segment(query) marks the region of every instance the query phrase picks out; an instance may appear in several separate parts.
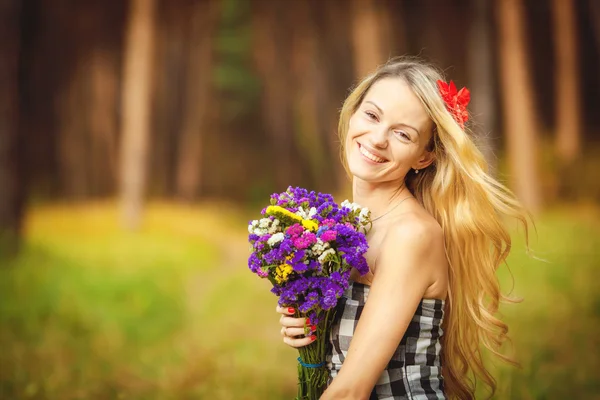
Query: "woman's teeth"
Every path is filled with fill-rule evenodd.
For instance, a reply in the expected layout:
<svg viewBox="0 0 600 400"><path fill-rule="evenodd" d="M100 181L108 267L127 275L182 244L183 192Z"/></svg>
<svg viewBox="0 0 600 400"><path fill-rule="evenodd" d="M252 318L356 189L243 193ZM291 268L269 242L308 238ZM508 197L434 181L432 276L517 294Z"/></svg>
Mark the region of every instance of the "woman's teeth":
<svg viewBox="0 0 600 400"><path fill-rule="evenodd" d="M382 163L386 161L385 159L378 157L367 150L361 145L359 145L359 149L362 155L373 161L378 163Z"/></svg>

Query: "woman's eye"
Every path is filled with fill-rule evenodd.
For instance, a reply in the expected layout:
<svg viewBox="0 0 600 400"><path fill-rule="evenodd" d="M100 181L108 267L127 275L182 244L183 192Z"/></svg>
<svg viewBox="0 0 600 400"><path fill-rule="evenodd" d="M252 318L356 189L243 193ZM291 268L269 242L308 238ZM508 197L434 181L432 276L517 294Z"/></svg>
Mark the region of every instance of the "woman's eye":
<svg viewBox="0 0 600 400"><path fill-rule="evenodd" d="M405 139L410 140L410 136L408 136L405 132L401 131L397 131L396 134L401 137Z"/></svg>
<svg viewBox="0 0 600 400"><path fill-rule="evenodd" d="M366 111L365 113L370 119L375 120L377 119L377 116L373 113L369 111Z"/></svg>

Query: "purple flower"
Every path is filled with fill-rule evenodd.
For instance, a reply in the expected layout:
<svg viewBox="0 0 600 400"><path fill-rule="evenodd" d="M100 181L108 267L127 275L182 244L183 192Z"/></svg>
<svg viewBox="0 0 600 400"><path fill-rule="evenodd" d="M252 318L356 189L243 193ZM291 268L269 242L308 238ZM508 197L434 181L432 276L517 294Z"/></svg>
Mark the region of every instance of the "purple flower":
<svg viewBox="0 0 600 400"><path fill-rule="evenodd" d="M309 265L302 261L294 263L292 265L294 271L300 273L307 271L309 269Z"/></svg>
<svg viewBox="0 0 600 400"><path fill-rule="evenodd" d="M248 261L248 265L251 271L256 273L256 271L260 268L262 264L260 259L257 254L253 252L250 256Z"/></svg>
<svg viewBox="0 0 600 400"><path fill-rule="evenodd" d="M300 250L295 253L291 261L293 262L291 263L296 263L302 261L305 255L305 251Z"/></svg>

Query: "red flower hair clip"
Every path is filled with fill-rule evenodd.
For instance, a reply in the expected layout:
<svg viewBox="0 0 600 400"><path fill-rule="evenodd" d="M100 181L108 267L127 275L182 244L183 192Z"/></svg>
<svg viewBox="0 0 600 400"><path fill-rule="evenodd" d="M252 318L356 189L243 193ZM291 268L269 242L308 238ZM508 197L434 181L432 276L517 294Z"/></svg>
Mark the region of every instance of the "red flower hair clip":
<svg viewBox="0 0 600 400"><path fill-rule="evenodd" d="M458 91L452 79L449 84L439 79L437 82L440 94L445 103L448 110L460 126L464 129L464 125L468 120L467 106L470 101L470 92L465 86Z"/></svg>

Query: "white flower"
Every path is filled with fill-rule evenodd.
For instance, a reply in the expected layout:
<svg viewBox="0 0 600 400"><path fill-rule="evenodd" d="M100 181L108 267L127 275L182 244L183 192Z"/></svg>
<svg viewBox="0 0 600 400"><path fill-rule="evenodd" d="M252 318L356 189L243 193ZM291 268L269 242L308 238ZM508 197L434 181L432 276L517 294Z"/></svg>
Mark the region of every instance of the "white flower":
<svg viewBox="0 0 600 400"><path fill-rule="evenodd" d="M325 260L326 257L330 254L335 254L335 250L330 248L331 249L329 249L325 251L318 257L318 260L322 265Z"/></svg>
<svg viewBox="0 0 600 400"><path fill-rule="evenodd" d="M299 216L304 219L308 219L306 211L300 206L296 212L295 214Z"/></svg>
<svg viewBox="0 0 600 400"><path fill-rule="evenodd" d="M309 211L308 215L308 219L312 219L317 213L317 209L315 207L311 207L311 209Z"/></svg>
<svg viewBox="0 0 600 400"><path fill-rule="evenodd" d="M269 218L262 218L259 222L259 227L265 229L263 228L268 228L271 222Z"/></svg>
<svg viewBox="0 0 600 400"><path fill-rule="evenodd" d="M329 243L325 242L324 242L319 238L318 238L316 243L311 247L311 250L313 254L318 255L322 254L328 247L329 249Z"/></svg>
<svg viewBox="0 0 600 400"><path fill-rule="evenodd" d="M259 222L258 220L252 220L250 224L248 225L248 229L249 233L253 233L256 234L256 230L258 226Z"/></svg>
<svg viewBox="0 0 600 400"><path fill-rule="evenodd" d="M255 228L253 233L257 235L261 236L268 233L268 230L266 229L259 228Z"/></svg>
<svg viewBox="0 0 600 400"><path fill-rule="evenodd" d="M279 226L280 222L278 219L274 219L272 222L271 226L268 229L268 233L270 234L274 234L279 231L280 231Z"/></svg>
<svg viewBox="0 0 600 400"><path fill-rule="evenodd" d="M362 209L358 217L359 218L359 222L364 225L365 224L366 224L368 219L369 213L369 209L365 207L365 208Z"/></svg>
<svg viewBox="0 0 600 400"><path fill-rule="evenodd" d="M280 242L284 239L285 235L281 232L280 232L273 235L269 238L267 242L270 246L274 246L275 244Z"/></svg>
<svg viewBox="0 0 600 400"><path fill-rule="evenodd" d="M362 207L359 204L355 203L352 202L352 203L347 200L345 200L341 203L341 207L343 207L351 209L353 211L355 211Z"/></svg>

